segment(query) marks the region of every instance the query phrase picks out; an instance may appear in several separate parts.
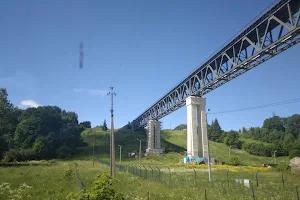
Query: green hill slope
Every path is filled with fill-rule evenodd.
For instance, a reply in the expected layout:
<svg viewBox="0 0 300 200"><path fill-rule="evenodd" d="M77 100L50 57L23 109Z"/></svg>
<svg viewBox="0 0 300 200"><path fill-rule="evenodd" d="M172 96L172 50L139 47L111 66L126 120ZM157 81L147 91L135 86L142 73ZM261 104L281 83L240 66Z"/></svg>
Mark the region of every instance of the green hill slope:
<svg viewBox="0 0 300 200"><path fill-rule="evenodd" d="M162 130L162 146L165 150L165 154L162 156L148 156L146 157L142 156L142 163L146 165L167 165L171 163L177 163L183 160L183 154L186 149L186 130ZM91 159L93 154L93 145L95 141L94 149L95 153L95 159L108 160L109 158L109 138L110 130L104 131L99 128L86 129L81 135L88 146L84 147L78 148L78 153L76 156L77 159ZM115 130L116 160L117 162L119 159L119 145L122 145L122 162L126 164L132 164L134 165L138 163L138 159L128 158L128 153L135 152L138 156L139 145L139 141L135 140L138 136L142 141L142 151L145 152L146 148L146 130L134 131L124 128ZM244 165L259 166L264 163L273 163L274 161L273 157L254 156L240 149L231 149L231 156L235 156L239 158ZM229 147L222 143L218 143L210 141L210 149L212 157L215 157L218 161L222 161L226 162L229 157ZM284 166L288 161L288 157L277 157L277 163ZM244 142L258 142L260 141L253 140L249 141L245 138Z"/></svg>
<svg viewBox="0 0 300 200"><path fill-rule="evenodd" d="M274 163L274 158L270 157L259 156L251 155L245 151L240 149L231 149L231 156L233 156L237 157L241 160L244 165L259 166L264 163ZM162 133L163 140L167 141L173 144L177 145L181 147L186 148L186 146L187 134L185 130L174 130L176 131L168 130L163 130ZM213 158L214 157L220 161L224 161L226 162L229 157L229 147L223 143L219 143L211 141L210 142L210 152ZM281 165L285 165L288 161L288 157L278 157L277 159L277 163ZM242 139L246 142L253 143L263 143L259 141L252 139ZM263 144L268 145L270 144L266 143Z"/></svg>

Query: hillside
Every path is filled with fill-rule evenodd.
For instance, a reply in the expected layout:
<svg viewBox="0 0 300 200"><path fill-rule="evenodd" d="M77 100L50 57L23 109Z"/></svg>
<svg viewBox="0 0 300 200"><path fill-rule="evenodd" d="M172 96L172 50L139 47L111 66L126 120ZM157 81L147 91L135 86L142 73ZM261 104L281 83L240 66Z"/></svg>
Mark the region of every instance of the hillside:
<svg viewBox="0 0 300 200"><path fill-rule="evenodd" d="M246 165L258 166L264 163L273 163L274 161L273 157L268 157L251 155L243 150L239 149L231 149L231 156L235 156L239 158L245 166ZM169 130L164 130L162 136L163 134L163 140L167 141L175 145L186 148L186 131L182 130L171 131ZM218 143L216 142L210 141L210 149L212 157L216 157L217 160L226 162L229 156L229 147L222 143ZM284 164L288 161L288 157L278 157L277 159L277 163L280 164ZM242 139L246 142L257 143L262 143L262 142L252 139Z"/></svg>
<svg viewBox="0 0 300 200"><path fill-rule="evenodd" d="M162 145L165 149L165 155L161 156L150 156L142 158L142 163L146 165L167 165L171 163L177 163L183 159L183 153L186 149L186 130L162 130ZM78 148L79 154L75 157L78 159L85 159L92 158L94 136L95 134L95 159L108 160L109 158L109 138L110 130L104 131L99 128L93 128L91 129L86 129L81 135L89 145L86 147L82 147ZM138 154L139 146L139 142L135 139L137 137L142 139L142 151L145 152L146 146L146 130L138 131L133 131L129 129L123 128L115 130L116 158L117 162L119 159L119 149L118 145L122 145L122 163L133 164L133 165L138 163L138 159L128 158L128 153L135 152ZM244 165L259 166L264 163L273 163L274 159L272 157L268 157L251 155L243 150L239 149L231 149L231 156L235 156L239 158ZM217 160L226 162L229 156L229 147L222 143L217 143L210 140L210 148L212 157L216 157ZM277 157L277 164L283 165L287 163L289 157ZM244 139L245 142L258 143L262 142L252 139Z"/></svg>

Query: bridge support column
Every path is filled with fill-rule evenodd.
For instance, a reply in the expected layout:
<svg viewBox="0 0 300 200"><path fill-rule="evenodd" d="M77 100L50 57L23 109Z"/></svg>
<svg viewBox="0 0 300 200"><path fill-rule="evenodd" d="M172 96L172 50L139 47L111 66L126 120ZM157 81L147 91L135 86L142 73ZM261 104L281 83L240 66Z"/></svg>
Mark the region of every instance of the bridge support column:
<svg viewBox="0 0 300 200"><path fill-rule="evenodd" d="M163 152L162 148L161 147L161 143L160 126L160 121L154 120L149 120L148 123L147 141L147 145L146 154L159 154Z"/></svg>
<svg viewBox="0 0 300 200"><path fill-rule="evenodd" d="M186 99L187 113L187 155L190 156L203 156L207 158L208 156L208 147L207 134L206 113L205 111L206 99L204 98L192 96Z"/></svg>

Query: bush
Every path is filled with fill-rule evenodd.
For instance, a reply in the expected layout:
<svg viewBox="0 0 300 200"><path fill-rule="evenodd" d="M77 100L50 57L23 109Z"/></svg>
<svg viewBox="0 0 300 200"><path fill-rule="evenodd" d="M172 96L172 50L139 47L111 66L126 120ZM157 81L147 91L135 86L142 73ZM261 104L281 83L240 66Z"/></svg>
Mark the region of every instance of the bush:
<svg viewBox="0 0 300 200"><path fill-rule="evenodd" d="M69 167L64 170L64 175L62 176L66 179L71 180L75 177L75 171L70 163Z"/></svg>
<svg viewBox="0 0 300 200"><path fill-rule="evenodd" d="M4 157L3 161L5 162L24 161L33 160L35 157L35 152L30 149L10 149L4 153Z"/></svg>
<svg viewBox="0 0 300 200"><path fill-rule="evenodd" d="M295 150L291 150L289 153L289 158L291 159L295 157L300 157L300 149L293 149Z"/></svg>
<svg viewBox="0 0 300 200"><path fill-rule="evenodd" d="M227 165L231 165L236 166L241 165L241 162L238 157L230 157L228 161L226 163Z"/></svg>
<svg viewBox="0 0 300 200"><path fill-rule="evenodd" d="M110 177L107 173L101 173L103 174L98 174L94 182L94 184L92 190L83 194L81 199L84 200L88 200L86 199L93 200L124 200L125 198L121 194L116 192L112 187L112 185L114 181L114 179Z"/></svg>
<svg viewBox="0 0 300 200"><path fill-rule="evenodd" d="M271 157L276 148L274 145L270 146L264 146L266 145L259 143L261 144L251 143L244 143L242 146L243 149L250 154L255 155L262 156Z"/></svg>
<svg viewBox="0 0 300 200"><path fill-rule="evenodd" d="M57 161L54 159L52 159L48 161L48 165L52 165L57 164Z"/></svg>

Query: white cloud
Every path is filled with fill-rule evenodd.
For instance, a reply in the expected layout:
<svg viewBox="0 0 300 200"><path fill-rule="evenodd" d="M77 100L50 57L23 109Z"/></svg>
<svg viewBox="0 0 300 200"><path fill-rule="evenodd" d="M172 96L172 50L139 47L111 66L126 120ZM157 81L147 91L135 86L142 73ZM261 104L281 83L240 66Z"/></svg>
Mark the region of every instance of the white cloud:
<svg viewBox="0 0 300 200"><path fill-rule="evenodd" d="M42 105L40 105L36 102L32 100L24 100L20 102L22 103L21 104L22 106L31 107L37 108L38 107Z"/></svg>
<svg viewBox="0 0 300 200"><path fill-rule="evenodd" d="M103 96L107 94L108 92L108 90L91 89L76 88L73 88L73 92L78 92L76 93L82 92L89 93L87 94L94 95L99 95Z"/></svg>

